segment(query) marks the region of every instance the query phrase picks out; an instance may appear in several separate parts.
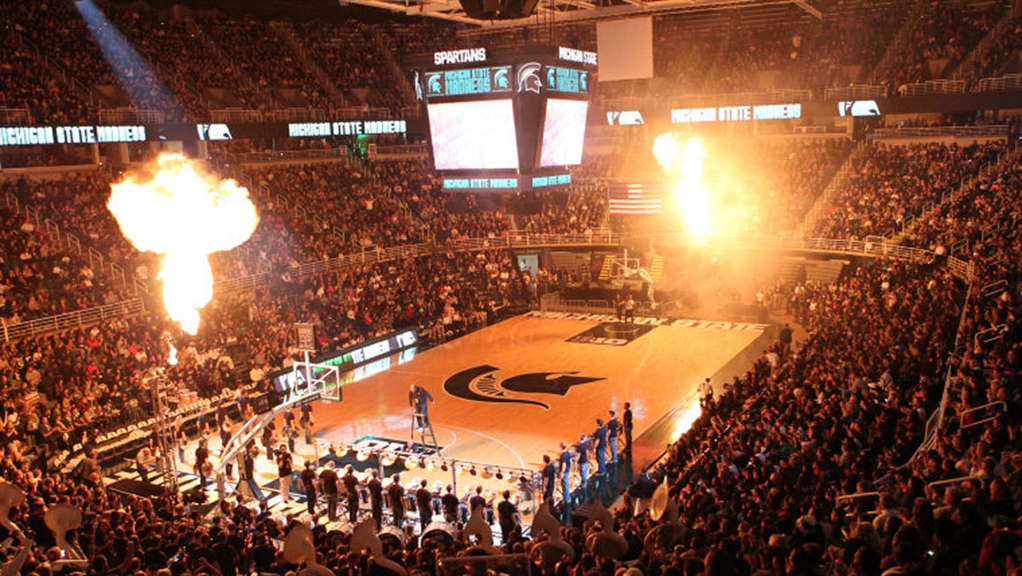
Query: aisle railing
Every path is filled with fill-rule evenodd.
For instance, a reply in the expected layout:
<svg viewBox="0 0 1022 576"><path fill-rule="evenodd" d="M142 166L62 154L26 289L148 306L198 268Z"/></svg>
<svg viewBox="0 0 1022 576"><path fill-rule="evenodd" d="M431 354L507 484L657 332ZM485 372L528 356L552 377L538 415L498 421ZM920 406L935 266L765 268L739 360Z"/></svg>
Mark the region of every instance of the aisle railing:
<svg viewBox="0 0 1022 576"><path fill-rule="evenodd" d="M89 326L106 320L115 319L143 312L146 307L142 299L136 298L126 301L94 307L68 313L25 321L14 324L9 324L7 319L0 318L0 329L2 327L3 341L7 342L41 334Z"/></svg>

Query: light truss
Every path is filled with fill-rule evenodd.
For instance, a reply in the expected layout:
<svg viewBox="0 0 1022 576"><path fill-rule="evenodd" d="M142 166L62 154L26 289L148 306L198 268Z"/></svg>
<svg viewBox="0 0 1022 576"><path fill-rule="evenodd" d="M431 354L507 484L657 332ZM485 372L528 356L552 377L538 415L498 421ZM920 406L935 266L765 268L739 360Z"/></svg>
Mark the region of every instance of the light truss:
<svg viewBox="0 0 1022 576"><path fill-rule="evenodd" d="M806 0L574 0L543 0L529 18L493 20L481 20L470 18L462 8L459 0L341 0L342 2L402 13L409 16L430 17L469 24L484 29L516 28L554 25L593 20L622 18L649 15L766 5L795 5L819 20L824 15Z"/></svg>

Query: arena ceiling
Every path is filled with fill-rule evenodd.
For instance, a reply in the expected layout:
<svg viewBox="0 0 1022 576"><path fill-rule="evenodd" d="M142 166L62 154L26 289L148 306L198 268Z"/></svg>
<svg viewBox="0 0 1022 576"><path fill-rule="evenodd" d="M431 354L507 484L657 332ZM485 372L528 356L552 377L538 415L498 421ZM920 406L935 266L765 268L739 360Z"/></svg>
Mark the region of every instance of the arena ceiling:
<svg viewBox="0 0 1022 576"><path fill-rule="evenodd" d="M342 5L354 4L397 12L412 16L430 17L465 23L484 28L507 28L551 25L593 20L622 18L661 14L733 8L756 7L767 5L796 5L815 18L822 18L822 13L806 0L540 0L532 16L526 18L485 20L473 19L467 15L459 0L338 0ZM495 0L502 4L513 0Z"/></svg>

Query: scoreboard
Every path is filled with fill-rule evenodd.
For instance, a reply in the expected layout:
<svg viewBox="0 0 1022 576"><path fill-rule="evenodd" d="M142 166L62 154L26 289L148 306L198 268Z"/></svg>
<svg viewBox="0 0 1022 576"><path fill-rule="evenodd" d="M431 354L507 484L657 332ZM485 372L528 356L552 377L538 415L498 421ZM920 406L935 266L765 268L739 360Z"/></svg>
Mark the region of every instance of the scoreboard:
<svg viewBox="0 0 1022 576"><path fill-rule="evenodd" d="M588 111L589 86L597 60L595 53L554 46L539 46L505 51L482 48L436 52L412 58L416 93L427 112L431 153L435 168L442 176L443 189L453 191L524 191L561 187L571 183L569 168L581 162Z"/></svg>

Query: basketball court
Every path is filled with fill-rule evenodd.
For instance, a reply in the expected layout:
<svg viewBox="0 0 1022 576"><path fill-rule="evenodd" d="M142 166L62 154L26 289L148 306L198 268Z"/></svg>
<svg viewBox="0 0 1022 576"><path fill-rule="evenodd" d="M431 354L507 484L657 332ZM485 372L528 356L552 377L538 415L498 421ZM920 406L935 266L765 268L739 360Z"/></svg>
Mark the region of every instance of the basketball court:
<svg viewBox="0 0 1022 576"><path fill-rule="evenodd" d="M698 414L697 384L710 376L719 391L723 381L744 373L766 345L756 340L766 337L767 325L642 318L632 324L620 323L610 316L536 312L501 322L416 355L412 360L344 387L342 402L315 402L316 439L350 444L367 437L407 441L412 435L413 410L408 403L408 390L413 383L426 388L435 400L428 411L443 458L483 462L514 468L539 469L544 453L556 458L561 440L574 445L580 433L593 434L597 417L607 421L612 408L620 419L626 402L631 402L634 418L634 464L638 467L653 460Z"/></svg>
<svg viewBox="0 0 1022 576"><path fill-rule="evenodd" d="M375 364L376 373L343 385L342 401L313 401L314 437L310 444L298 437L294 452L296 471L306 459L320 466L332 458L339 468L351 464L363 479L369 469L380 470L386 478L399 473L406 490L414 490L422 479L434 490L451 483L459 497L481 485L490 499L510 488L527 523L537 501L530 493L539 486L517 482L522 475L530 477L541 469L544 453L556 461L562 441L574 446L580 434L593 435L599 418L607 422L611 408L621 420L625 401L633 408L633 457L607 469L606 496L628 485L633 473L656 460L699 414L698 383L709 376L719 392L724 382L745 373L773 337L774 329L767 325L660 318L638 318L631 324L607 315L533 312L488 327L420 353L408 348ZM281 498L276 466L264 454L255 459L255 481L275 513L304 515L305 499L298 482L293 483L290 502ZM428 412L439 452L431 448L433 437L413 426L415 412L409 404L409 388L413 383L427 389L435 399ZM181 491L199 484L192 470L195 441L185 448L185 459L177 463ZM137 477L129 468L111 478L122 483ZM220 488L228 496L239 487L230 481ZM208 438L214 456L221 443L215 435ZM416 455L402 459L386 457L393 452ZM283 427L278 415L277 431Z"/></svg>

